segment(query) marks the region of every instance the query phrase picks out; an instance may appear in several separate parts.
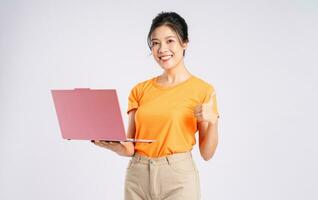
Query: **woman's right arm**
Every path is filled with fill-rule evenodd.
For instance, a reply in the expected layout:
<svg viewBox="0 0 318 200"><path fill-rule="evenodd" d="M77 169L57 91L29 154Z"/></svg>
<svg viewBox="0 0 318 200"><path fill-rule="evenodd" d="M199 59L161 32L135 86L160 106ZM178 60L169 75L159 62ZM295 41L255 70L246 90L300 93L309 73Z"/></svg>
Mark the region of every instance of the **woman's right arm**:
<svg viewBox="0 0 318 200"><path fill-rule="evenodd" d="M134 143L132 142L117 142L97 141L92 141L94 144L105 148L113 151L119 155L124 156L130 157L134 155L135 150L134 149ZM135 124L135 115L136 109L134 109L130 111L129 112L128 127L127 134L127 138L134 138L136 129Z"/></svg>
<svg viewBox="0 0 318 200"><path fill-rule="evenodd" d="M128 127L127 134L127 138L134 138L135 136L136 127L135 126L135 113L137 109L133 109L129 111ZM133 156L135 151L134 147L134 143L132 142L122 142L122 143L125 147L124 155L122 156Z"/></svg>

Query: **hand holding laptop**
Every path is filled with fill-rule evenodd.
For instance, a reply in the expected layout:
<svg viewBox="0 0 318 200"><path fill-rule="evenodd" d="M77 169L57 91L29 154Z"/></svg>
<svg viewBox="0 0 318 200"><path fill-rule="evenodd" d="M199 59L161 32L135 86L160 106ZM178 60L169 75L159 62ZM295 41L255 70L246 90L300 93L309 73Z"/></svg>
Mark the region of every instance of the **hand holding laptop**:
<svg viewBox="0 0 318 200"><path fill-rule="evenodd" d="M134 153L134 145L130 142L111 141L99 140L91 140L91 142L98 146L108 149L116 153L121 156L132 156Z"/></svg>
<svg viewBox="0 0 318 200"><path fill-rule="evenodd" d="M97 140L91 140L92 143L96 145L113 151L118 154L121 150L122 152L122 148L125 148L123 144L120 143L122 142L117 141L113 142L115 141L111 141Z"/></svg>

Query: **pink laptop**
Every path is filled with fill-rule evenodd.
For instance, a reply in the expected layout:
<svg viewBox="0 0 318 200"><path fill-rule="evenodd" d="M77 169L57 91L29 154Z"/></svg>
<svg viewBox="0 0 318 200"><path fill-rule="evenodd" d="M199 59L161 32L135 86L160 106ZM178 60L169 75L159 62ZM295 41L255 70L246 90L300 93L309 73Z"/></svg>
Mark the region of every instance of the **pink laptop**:
<svg viewBox="0 0 318 200"><path fill-rule="evenodd" d="M153 142L156 140L146 139L127 139L122 118L117 94L115 89L100 89L78 88L72 90L51 90L57 116L62 136L64 139L75 140L95 140L118 141L143 142Z"/></svg>

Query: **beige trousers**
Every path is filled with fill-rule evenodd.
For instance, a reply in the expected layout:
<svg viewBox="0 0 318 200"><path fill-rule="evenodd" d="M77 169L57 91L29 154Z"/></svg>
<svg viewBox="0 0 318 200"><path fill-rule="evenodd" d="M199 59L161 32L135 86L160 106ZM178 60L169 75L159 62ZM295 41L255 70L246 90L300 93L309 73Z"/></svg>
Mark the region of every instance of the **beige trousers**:
<svg viewBox="0 0 318 200"><path fill-rule="evenodd" d="M192 157L191 152L186 152L184 153L180 153L158 158L150 158L136 154L130 159L126 172L124 192L124 199L127 200L200 200L200 186L199 173Z"/></svg>

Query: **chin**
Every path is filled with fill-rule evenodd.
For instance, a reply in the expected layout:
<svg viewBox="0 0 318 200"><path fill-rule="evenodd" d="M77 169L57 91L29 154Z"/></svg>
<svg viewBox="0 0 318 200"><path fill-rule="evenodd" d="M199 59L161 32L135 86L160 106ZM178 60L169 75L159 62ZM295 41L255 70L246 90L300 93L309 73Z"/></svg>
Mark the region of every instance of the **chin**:
<svg viewBox="0 0 318 200"><path fill-rule="evenodd" d="M177 65L174 63L171 64L171 62L168 66L168 64L164 64L159 61L158 63L157 61L158 64L162 69L169 70L175 67Z"/></svg>
<svg viewBox="0 0 318 200"><path fill-rule="evenodd" d="M170 70L174 68L175 66L174 65L164 66L160 65L161 68L165 70Z"/></svg>

